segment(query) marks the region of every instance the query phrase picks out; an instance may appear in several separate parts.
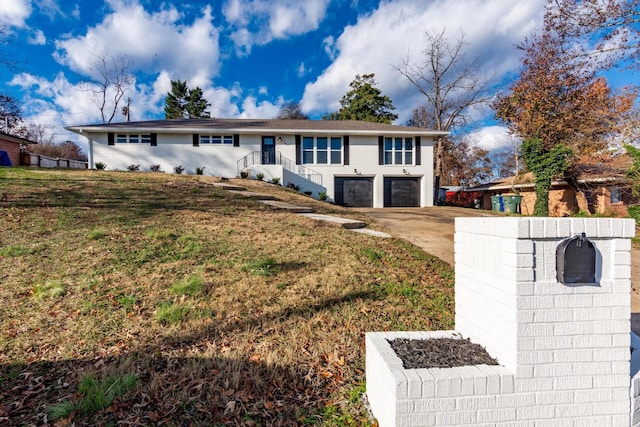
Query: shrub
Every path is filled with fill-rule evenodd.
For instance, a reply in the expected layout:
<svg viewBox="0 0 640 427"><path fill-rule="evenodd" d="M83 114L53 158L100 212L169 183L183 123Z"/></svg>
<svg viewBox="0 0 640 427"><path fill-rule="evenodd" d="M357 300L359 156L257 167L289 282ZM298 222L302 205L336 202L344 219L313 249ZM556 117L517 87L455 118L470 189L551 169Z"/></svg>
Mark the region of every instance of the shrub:
<svg viewBox="0 0 640 427"><path fill-rule="evenodd" d="M319 199L323 201L327 200L328 197L327 196L326 192L320 192L318 196L319 196Z"/></svg>
<svg viewBox="0 0 640 427"><path fill-rule="evenodd" d="M278 185L280 181L280 177L274 177L271 179L271 183L277 185Z"/></svg>
<svg viewBox="0 0 640 427"><path fill-rule="evenodd" d="M203 175L205 167L196 167L195 169L196 175Z"/></svg>
<svg viewBox="0 0 640 427"><path fill-rule="evenodd" d="M261 181L263 180L264 176L264 174L262 173L258 173L257 175L256 173L256 178Z"/></svg>
<svg viewBox="0 0 640 427"><path fill-rule="evenodd" d="M150 166L150 170L153 172L159 172L160 170L160 165L158 164L154 165L152 165Z"/></svg>
<svg viewBox="0 0 640 427"><path fill-rule="evenodd" d="M634 205L628 207L628 212L630 217L636 220L636 226L640 226L640 205Z"/></svg>
<svg viewBox="0 0 640 427"><path fill-rule="evenodd" d="M246 179L248 176L249 174L247 173L249 172L244 171L240 172L240 174L241 178Z"/></svg>
<svg viewBox="0 0 640 427"><path fill-rule="evenodd" d="M107 166L107 164L103 162L96 162L94 165L96 170L105 170Z"/></svg>
<svg viewBox="0 0 640 427"><path fill-rule="evenodd" d="M287 187L292 189L296 191L300 191L300 186L290 182L287 185Z"/></svg>
<svg viewBox="0 0 640 427"><path fill-rule="evenodd" d="M181 165L179 166L174 167L174 172L177 174L182 174L184 172L185 168Z"/></svg>
<svg viewBox="0 0 640 427"><path fill-rule="evenodd" d="M140 165L136 165L132 164L132 165L127 166L127 170L130 171L139 171L140 169Z"/></svg>

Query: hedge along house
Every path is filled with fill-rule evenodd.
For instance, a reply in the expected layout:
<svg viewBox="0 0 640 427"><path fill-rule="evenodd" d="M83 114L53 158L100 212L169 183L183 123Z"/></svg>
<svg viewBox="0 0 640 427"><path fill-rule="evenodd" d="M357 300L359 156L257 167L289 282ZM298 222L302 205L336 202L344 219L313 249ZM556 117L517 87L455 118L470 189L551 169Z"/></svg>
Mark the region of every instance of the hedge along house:
<svg viewBox="0 0 640 427"><path fill-rule="evenodd" d="M329 121L258 119L175 119L66 127L71 131L87 137L89 168L94 168L97 162L106 163L109 169L126 169L131 165L138 165L144 170L159 164L162 171L172 172L176 166L183 166L188 174L203 166L207 175L233 177L245 172L252 177L262 174L265 180L278 179L282 185L294 187L318 197L322 193L337 204L354 207L421 207L433 205L433 155L434 139L447 133L418 128L357 121Z"/></svg>

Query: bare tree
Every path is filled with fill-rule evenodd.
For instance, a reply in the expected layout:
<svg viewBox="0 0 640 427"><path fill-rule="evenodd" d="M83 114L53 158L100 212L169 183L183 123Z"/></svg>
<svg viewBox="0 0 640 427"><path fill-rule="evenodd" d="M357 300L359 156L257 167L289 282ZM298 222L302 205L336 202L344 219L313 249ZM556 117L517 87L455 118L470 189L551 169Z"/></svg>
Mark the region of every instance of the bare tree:
<svg viewBox="0 0 640 427"><path fill-rule="evenodd" d="M309 119L308 115L304 114L302 111L299 103L292 101L288 101L282 105L276 119L286 119L307 120Z"/></svg>
<svg viewBox="0 0 640 427"><path fill-rule="evenodd" d="M27 123L25 127L24 137L29 140L35 142L39 144L54 144L54 127L51 125L47 125L32 123Z"/></svg>
<svg viewBox="0 0 640 427"><path fill-rule="evenodd" d="M407 56L400 65L394 67L425 97L425 103L414 110L415 125L427 127L440 131L449 131L453 128L467 124L473 108L485 105L491 100L488 91L488 80L478 73L479 68L477 58L470 60L466 57L465 50L466 43L463 32L453 44L447 39L445 30L438 32L425 31L425 46L421 61L414 62ZM436 141L435 176L435 190L437 193L444 171L444 138L440 138Z"/></svg>
<svg viewBox="0 0 640 427"><path fill-rule="evenodd" d="M83 89L91 94L92 101L99 109L103 123L110 123L113 119L119 110L118 107L127 90L133 85L135 80L133 75L128 71L131 63L130 58L124 55L113 56L108 53L108 49L98 54L94 54L95 58L90 67L91 79L83 85Z"/></svg>
<svg viewBox="0 0 640 427"><path fill-rule="evenodd" d="M545 11L545 27L562 39L564 52L569 58L581 61L592 67L610 68L624 62L631 67L640 68L640 4L640 0L547 0Z"/></svg>

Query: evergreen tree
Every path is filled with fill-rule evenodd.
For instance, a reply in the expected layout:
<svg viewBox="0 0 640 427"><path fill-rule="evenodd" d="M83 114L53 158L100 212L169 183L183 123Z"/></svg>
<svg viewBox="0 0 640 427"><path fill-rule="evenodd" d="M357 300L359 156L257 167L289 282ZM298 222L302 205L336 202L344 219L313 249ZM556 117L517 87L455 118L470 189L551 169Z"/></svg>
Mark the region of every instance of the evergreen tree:
<svg viewBox="0 0 640 427"><path fill-rule="evenodd" d="M188 118L210 118L210 114L208 111L204 111L211 105L203 96L203 92L201 88L197 87L189 91L188 101L186 106L186 110Z"/></svg>
<svg viewBox="0 0 640 427"><path fill-rule="evenodd" d="M366 74L361 76L357 75L355 80L350 83L351 90L344 95L340 102L341 108L336 112L324 116L323 119L336 120L352 120L373 122L390 124L399 117L390 111L395 109L390 98L386 96L382 95L381 91L375 85L374 74Z"/></svg>
<svg viewBox="0 0 640 427"><path fill-rule="evenodd" d="M199 118L210 118L210 113L205 111L210 105L203 96L203 92L201 88L197 87L193 89L189 89L186 81L171 80L171 91L167 96L165 103L165 118L169 119L190 118L188 119Z"/></svg>
<svg viewBox="0 0 640 427"><path fill-rule="evenodd" d="M171 82L171 92L169 92L165 101L165 119L177 119L185 117L186 103L187 105L188 90L186 82L187 81L173 80Z"/></svg>

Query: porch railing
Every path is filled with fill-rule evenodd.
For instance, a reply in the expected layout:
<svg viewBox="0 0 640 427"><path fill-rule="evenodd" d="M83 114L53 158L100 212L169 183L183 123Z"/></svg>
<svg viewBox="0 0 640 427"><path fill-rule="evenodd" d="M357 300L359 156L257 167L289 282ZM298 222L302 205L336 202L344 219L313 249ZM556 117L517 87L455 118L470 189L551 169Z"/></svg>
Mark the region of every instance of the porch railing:
<svg viewBox="0 0 640 427"><path fill-rule="evenodd" d="M303 165L298 165L293 161L281 155L280 152L275 153L275 157L272 162L270 158L266 159L261 151L254 151L237 161L237 168L238 174L245 169L256 164L276 164L280 165L285 169L302 177L307 180L319 185L322 185L322 174L319 173Z"/></svg>

